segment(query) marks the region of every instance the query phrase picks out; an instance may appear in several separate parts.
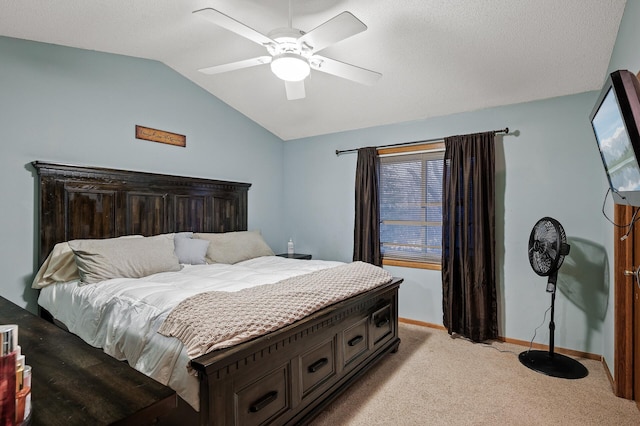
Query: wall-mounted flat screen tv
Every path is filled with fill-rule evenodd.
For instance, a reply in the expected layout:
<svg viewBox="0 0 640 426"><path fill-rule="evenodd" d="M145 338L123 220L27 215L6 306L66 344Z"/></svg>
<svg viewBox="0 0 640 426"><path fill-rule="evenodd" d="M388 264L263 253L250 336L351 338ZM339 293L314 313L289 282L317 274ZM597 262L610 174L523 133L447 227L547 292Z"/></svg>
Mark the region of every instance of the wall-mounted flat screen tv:
<svg viewBox="0 0 640 426"><path fill-rule="evenodd" d="M626 70L619 70L610 74L603 87L595 107L590 115L590 119L615 203L636 206L640 206L640 166L638 162L640 151L640 83L634 74Z"/></svg>

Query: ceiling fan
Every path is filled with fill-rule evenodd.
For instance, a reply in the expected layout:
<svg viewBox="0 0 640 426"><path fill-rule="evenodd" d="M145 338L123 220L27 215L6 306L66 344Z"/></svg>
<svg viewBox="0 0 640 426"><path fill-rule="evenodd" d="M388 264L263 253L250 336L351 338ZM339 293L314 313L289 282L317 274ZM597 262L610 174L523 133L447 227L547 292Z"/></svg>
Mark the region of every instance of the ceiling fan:
<svg viewBox="0 0 640 426"><path fill-rule="evenodd" d="M285 81L286 94L288 101L305 98L304 81L309 74L311 69L333 75L366 85L374 85L382 75L376 72L318 55L318 52L333 44L366 30L367 26L349 12L345 11L330 19L307 33L292 27L292 9L290 0L288 27L275 29L265 35L213 8L206 8L192 12L206 19L217 25L265 47L269 55L261 56L236 62L199 69L204 74L216 74L270 63L272 72L279 78Z"/></svg>

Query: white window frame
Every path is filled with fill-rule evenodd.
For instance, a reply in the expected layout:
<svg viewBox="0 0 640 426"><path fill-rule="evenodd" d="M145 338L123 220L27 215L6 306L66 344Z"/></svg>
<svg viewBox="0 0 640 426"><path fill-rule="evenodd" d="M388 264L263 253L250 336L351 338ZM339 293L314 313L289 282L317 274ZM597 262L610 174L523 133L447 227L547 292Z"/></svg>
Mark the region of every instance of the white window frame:
<svg viewBox="0 0 640 426"><path fill-rule="evenodd" d="M431 153L441 153L443 162L444 162L444 142L437 142L433 143L423 144L377 149L379 157L405 155L428 152ZM441 256L430 256L420 260L412 259L404 259L400 257L389 258L383 255L382 261L383 265L439 270L441 269ZM441 226L442 218L437 224ZM382 185L380 185L380 192L382 189ZM382 202L382 194L380 193L381 200ZM430 223L431 227L435 223Z"/></svg>

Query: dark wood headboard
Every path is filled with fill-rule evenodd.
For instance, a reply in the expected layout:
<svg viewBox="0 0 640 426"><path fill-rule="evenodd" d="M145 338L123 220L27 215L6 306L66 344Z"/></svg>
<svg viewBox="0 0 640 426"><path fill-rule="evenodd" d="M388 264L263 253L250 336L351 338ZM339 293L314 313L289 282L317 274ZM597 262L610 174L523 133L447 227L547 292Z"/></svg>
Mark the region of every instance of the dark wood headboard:
<svg viewBox="0 0 640 426"><path fill-rule="evenodd" d="M132 234L149 236L164 233L187 231L200 232L223 232L247 230L247 192L252 184L102 168L75 166L47 163L37 161L32 163L38 174L40 247L39 252L39 265L43 262L56 243L81 238L109 238Z"/></svg>

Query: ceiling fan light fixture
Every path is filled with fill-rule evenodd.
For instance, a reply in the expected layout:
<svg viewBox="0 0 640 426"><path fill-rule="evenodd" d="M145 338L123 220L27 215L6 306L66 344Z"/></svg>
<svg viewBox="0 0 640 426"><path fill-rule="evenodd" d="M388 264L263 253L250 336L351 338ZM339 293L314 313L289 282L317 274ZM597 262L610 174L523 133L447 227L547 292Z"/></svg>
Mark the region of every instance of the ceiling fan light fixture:
<svg viewBox="0 0 640 426"><path fill-rule="evenodd" d="M285 81L295 82L304 80L310 74L310 66L307 59L300 55L293 53L283 53L273 57L271 64L271 70L277 77Z"/></svg>

